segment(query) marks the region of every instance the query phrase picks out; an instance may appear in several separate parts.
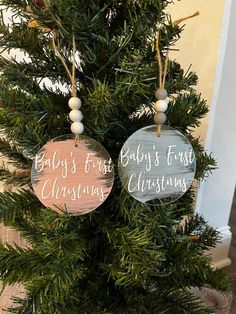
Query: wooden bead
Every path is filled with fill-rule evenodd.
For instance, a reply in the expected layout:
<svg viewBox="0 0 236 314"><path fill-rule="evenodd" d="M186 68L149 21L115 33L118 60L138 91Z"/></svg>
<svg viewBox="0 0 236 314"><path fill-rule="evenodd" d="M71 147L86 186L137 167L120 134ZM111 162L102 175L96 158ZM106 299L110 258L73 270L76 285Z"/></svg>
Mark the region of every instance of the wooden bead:
<svg viewBox="0 0 236 314"><path fill-rule="evenodd" d="M79 110L73 109L75 110L73 110L69 113L69 117L72 122L81 122L82 118L83 120L83 115L81 111Z"/></svg>
<svg viewBox="0 0 236 314"><path fill-rule="evenodd" d="M81 98L75 97L71 97L68 103L70 108L73 110L73 109L77 109L77 110L81 108L82 104L81 100L79 99Z"/></svg>
<svg viewBox="0 0 236 314"><path fill-rule="evenodd" d="M167 89L162 88L158 88L155 93L155 95L156 99L161 100L163 100L167 98L168 94L166 90Z"/></svg>
<svg viewBox="0 0 236 314"><path fill-rule="evenodd" d="M72 122L71 129L72 133L78 135L82 134L84 131L84 127L83 123L79 122L74 122L73 124Z"/></svg>
<svg viewBox="0 0 236 314"><path fill-rule="evenodd" d="M165 112L168 108L168 104L163 100L159 100L155 102L154 107L155 111L160 112Z"/></svg>
<svg viewBox="0 0 236 314"><path fill-rule="evenodd" d="M154 122L157 124L163 124L165 123L167 118L166 119L166 114L162 112L157 112L154 116Z"/></svg>

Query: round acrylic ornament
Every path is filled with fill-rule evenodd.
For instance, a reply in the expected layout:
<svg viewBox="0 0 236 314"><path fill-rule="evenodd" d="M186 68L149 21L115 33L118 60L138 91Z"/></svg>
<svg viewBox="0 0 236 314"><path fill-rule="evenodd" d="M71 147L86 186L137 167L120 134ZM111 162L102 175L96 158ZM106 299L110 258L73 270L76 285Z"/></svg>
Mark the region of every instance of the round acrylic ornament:
<svg viewBox="0 0 236 314"><path fill-rule="evenodd" d="M63 135L49 142L40 149L35 158L32 166L31 179L34 191L38 198L45 206L50 208L59 213L68 213L72 215L80 215L88 213L94 210L102 204L106 199L111 191L114 180L114 168L110 156L103 146L93 139L84 135L80 135L78 140L75 140L75 135Z"/></svg>
<svg viewBox="0 0 236 314"><path fill-rule="evenodd" d="M157 135L157 126L153 125L142 128L131 135L122 147L119 157L118 166L119 174L122 184L132 197L141 202L151 205L163 205L171 203L175 201L185 194L190 187L195 176L196 162L194 151L191 145L185 136L175 129L167 126L162 126L160 138Z"/></svg>

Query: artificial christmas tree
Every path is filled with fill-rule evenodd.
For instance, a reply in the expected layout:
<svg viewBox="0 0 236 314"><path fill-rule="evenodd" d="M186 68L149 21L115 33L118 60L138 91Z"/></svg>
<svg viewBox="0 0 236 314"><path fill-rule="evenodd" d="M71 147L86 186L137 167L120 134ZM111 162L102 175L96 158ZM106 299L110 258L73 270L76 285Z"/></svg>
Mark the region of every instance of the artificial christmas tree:
<svg viewBox="0 0 236 314"><path fill-rule="evenodd" d="M79 57L75 73L83 105L85 135L92 137L104 146L111 156L117 171L117 161L122 145L131 134L138 129L153 123L152 104L155 100L155 91L159 83L156 62L156 39L159 32L161 56L165 59L168 48L174 45L180 36L182 28L165 15L164 10L171 1L167 0L120 1L42 0L37 1L15 0L4 0L0 2L13 12L12 25L7 27L2 16L0 46L7 50L18 49L25 52L26 59L22 61L1 57L0 124L2 135L0 146L1 153L9 159L16 170L10 170L3 164L0 170L0 178L7 184L15 184L17 191L0 193L0 216L5 225L19 230L28 243L28 248L6 245L0 245L0 277L4 284L22 283L26 289L26 296L22 299L15 299L15 309L8 310L15 313L81 313L85 314L112 313L187 313L192 314L209 313L190 292L191 287L202 287L207 284L221 291L226 291L229 282L222 271L212 271L211 259L203 253L216 244L219 237L217 231L207 225L203 218L193 214L194 191L193 187L182 197L174 203L163 206L151 206L139 203L124 190L117 175L111 194L99 208L91 213L81 216L60 215L43 206L33 192L29 174L33 159L40 148L53 138L70 132L69 109L67 103L70 97L70 80L54 49L52 36L56 33L57 43L68 67L72 66L73 36ZM208 111L206 103L194 89L198 77L192 72L185 73L177 62L169 60L165 86L171 96L166 123L177 129L186 136L194 148L197 164L195 179L201 181L215 166L215 159L205 153L199 139L195 139L192 134L193 128L199 126L199 121ZM43 84L44 78L50 79L53 87ZM66 94L60 89L61 84L68 89Z"/></svg>

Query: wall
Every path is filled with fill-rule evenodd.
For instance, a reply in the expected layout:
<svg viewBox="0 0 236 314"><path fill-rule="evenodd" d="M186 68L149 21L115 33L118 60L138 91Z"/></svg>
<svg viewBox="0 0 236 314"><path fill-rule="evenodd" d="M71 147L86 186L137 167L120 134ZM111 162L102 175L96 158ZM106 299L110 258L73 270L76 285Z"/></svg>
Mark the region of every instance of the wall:
<svg viewBox="0 0 236 314"><path fill-rule="evenodd" d="M211 0L206 1L202 0L183 0L168 11L172 13L173 19L190 15L196 11L200 11L200 16L187 21L184 33L177 46L182 51L173 53L172 57L177 59L186 70L192 62L192 69L197 72L199 79L199 83L197 90L202 93L203 97L208 100L208 104L211 110L207 118L204 118L202 126L197 130L196 135L200 134L206 141L205 146L206 151L212 152L218 163L218 168L206 181L201 183L198 194L196 210L204 216L212 226L216 227L220 232L222 237L221 241L212 252L214 264L212 265L217 268L227 266L230 262L228 254L232 236L228 223L235 185L236 171L236 165L235 161L236 151L236 125L235 121L236 113L236 107L234 103L235 78L236 66L235 58L236 40L235 34L236 24L236 2L232 0L219 1Z"/></svg>
<svg viewBox="0 0 236 314"><path fill-rule="evenodd" d="M180 18L188 16L198 11L200 12L200 16L193 18L182 23L186 25L181 37L176 46L179 51L175 51L171 53L171 58L176 59L186 71L192 63L192 70L196 72L199 78L199 82L197 89L208 102L208 105L211 106L212 96L218 60L218 54L224 9L224 0L182 0L176 2L168 8L167 13L170 13L173 21ZM205 140L208 122L208 116L202 120L202 126L194 132Z"/></svg>
<svg viewBox="0 0 236 314"><path fill-rule="evenodd" d="M222 242L214 251L215 262L216 266L220 267L225 266L230 263L228 258L228 254L231 238L231 234L228 222L234 193L236 178L236 164L235 160L236 152L236 121L235 88L236 58L235 60L236 42L235 32L236 26L236 1L232 0L226 0L224 23L219 63L213 97L212 107L210 116L206 141L206 150L211 151L217 156L218 168L201 186L199 192L197 206L198 212L202 213L208 221L222 233Z"/></svg>

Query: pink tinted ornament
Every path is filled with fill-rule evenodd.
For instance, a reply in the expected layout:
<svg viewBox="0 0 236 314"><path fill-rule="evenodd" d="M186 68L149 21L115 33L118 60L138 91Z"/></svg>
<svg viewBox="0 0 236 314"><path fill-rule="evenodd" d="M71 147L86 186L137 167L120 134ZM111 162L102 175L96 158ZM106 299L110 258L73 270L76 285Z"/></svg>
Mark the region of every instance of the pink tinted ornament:
<svg viewBox="0 0 236 314"><path fill-rule="evenodd" d="M80 215L88 213L99 207L107 198L112 188L114 180L114 168L110 156L103 146L93 139L83 135L82 134L76 142L74 135L65 135L57 138L43 146L37 154L32 165L31 178L34 191L38 198L45 206L50 208L59 213L67 212L72 215Z"/></svg>

